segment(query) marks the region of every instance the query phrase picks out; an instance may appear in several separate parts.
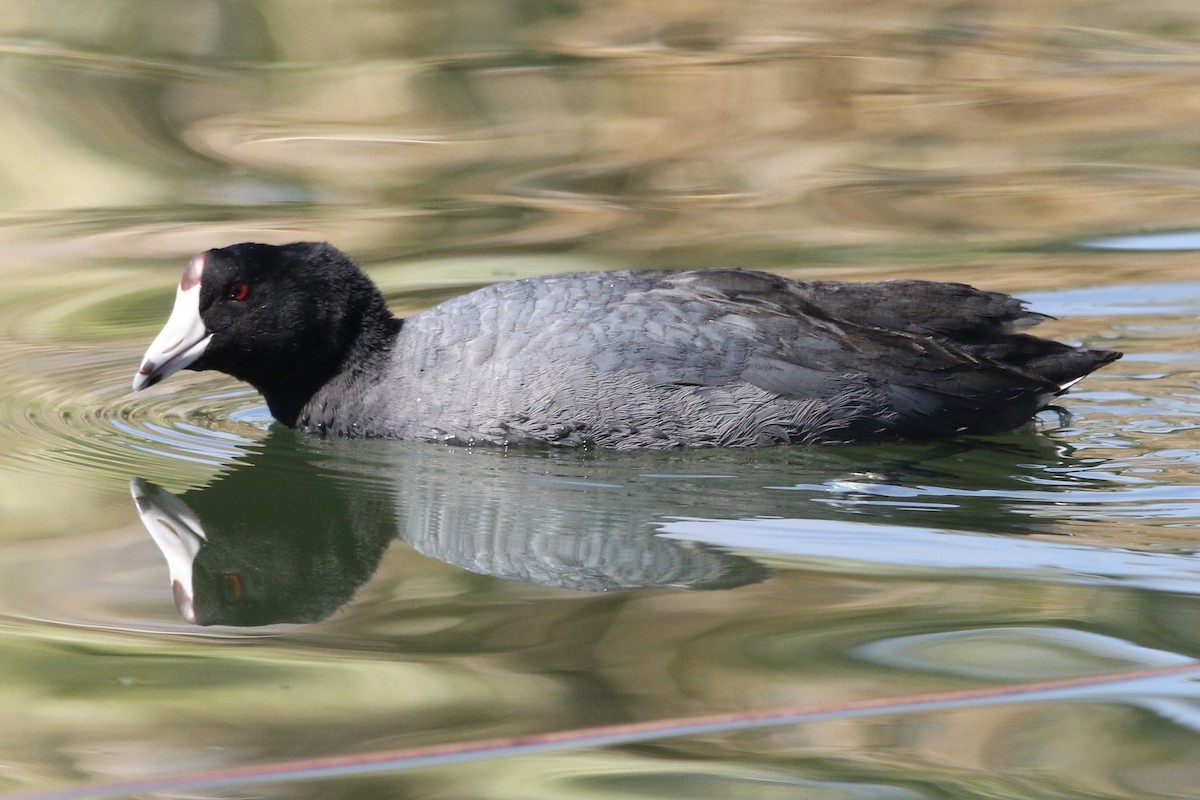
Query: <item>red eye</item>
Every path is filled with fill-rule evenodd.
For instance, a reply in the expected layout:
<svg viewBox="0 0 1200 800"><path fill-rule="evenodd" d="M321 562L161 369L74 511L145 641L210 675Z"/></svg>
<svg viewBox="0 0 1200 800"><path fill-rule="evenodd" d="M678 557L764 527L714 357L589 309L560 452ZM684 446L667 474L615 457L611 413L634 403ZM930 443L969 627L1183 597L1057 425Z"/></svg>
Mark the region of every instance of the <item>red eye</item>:
<svg viewBox="0 0 1200 800"><path fill-rule="evenodd" d="M246 299L249 293L249 287L247 283L242 281L237 281L230 285L227 296L229 300L238 301L242 301Z"/></svg>

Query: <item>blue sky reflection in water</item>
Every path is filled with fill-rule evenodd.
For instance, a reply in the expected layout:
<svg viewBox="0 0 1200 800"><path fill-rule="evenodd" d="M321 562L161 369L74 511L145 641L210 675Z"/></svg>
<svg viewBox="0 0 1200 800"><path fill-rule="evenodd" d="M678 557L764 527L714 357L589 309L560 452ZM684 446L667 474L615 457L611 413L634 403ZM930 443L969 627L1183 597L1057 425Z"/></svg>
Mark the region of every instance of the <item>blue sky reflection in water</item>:
<svg viewBox="0 0 1200 800"><path fill-rule="evenodd" d="M1181 665L1196 658L1200 277L1192 234L1200 220L1194 104L1200 11L1173 3L1112 4L888 2L863 11L815 2L646 7L607 3L291 4L200 2L135 8L99 0L77 15L58 5L3 1L0 113L7 145L0 154L0 438L0 794L606 724L795 704L827 704ZM331 239L363 264L402 314L492 281L570 269L744 265L817 278L935 277L1019 294L1054 316L1046 335L1128 353L1063 400L1071 413L1001 437L878 447L632 454L450 449L401 443L312 441L272 427L257 395L217 375L184 375L134 396L127 381L168 310L181 267L195 251L245 240ZM243 790L248 796L901 798L1192 797L1200 777L1194 682L1126 692L843 720ZM180 540L196 563L190 625L164 559L129 494L133 480L208 537Z"/></svg>

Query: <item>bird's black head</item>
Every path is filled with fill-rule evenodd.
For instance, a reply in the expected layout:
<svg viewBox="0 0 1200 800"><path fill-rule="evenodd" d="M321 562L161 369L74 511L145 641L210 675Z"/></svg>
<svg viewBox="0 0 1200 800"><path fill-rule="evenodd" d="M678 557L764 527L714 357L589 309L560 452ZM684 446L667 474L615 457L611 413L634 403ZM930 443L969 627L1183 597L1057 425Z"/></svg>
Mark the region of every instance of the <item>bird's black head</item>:
<svg viewBox="0 0 1200 800"><path fill-rule="evenodd" d="M134 381L135 390L148 386L182 368L218 370L250 383L264 395L275 418L291 426L304 403L360 350L378 347L391 329L392 318L379 291L366 275L343 253L328 243L302 242L280 246L246 243L210 250L194 257L185 268L169 321L149 349Z"/></svg>

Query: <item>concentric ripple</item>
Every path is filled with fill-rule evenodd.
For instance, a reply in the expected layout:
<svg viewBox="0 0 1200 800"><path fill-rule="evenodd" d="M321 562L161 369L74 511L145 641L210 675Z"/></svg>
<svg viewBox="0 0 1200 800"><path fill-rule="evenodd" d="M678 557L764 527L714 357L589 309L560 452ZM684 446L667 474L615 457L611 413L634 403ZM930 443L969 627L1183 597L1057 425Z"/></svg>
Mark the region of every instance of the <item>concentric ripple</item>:
<svg viewBox="0 0 1200 800"><path fill-rule="evenodd" d="M42 471L62 477L63 468L87 471L100 470L123 476L150 468L170 479L191 480L238 457L258 438L269 419L257 394L220 376L186 376L165 387L131 395L127 379L137 364L137 355L123 347L116 350L91 347L59 352L24 353L17 365L8 360L2 368L10 377L8 391L0 402L0 421L20 444L5 454L15 469Z"/></svg>
<svg viewBox="0 0 1200 800"><path fill-rule="evenodd" d="M171 277L163 276L161 290L148 285L144 275L128 281L128 273L93 269L22 289L19 284L0 303L0 372L4 377L0 403L0 424L8 433L9 445L0 457L0 466L16 474L88 479L104 473L126 480L130 474L152 468L165 479L188 483L203 479L244 452L260 436L268 418L256 393L220 375L186 375L134 396L129 384L161 308L169 306Z"/></svg>

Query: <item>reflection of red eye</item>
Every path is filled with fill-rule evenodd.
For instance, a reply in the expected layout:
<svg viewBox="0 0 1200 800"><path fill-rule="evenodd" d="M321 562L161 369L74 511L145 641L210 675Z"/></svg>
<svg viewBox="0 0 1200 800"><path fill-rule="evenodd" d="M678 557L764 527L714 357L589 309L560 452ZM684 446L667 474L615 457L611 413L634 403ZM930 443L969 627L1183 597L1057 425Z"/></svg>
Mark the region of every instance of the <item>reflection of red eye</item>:
<svg viewBox="0 0 1200 800"><path fill-rule="evenodd" d="M237 281L230 285L228 293L228 299L235 301L242 301L249 295L249 287L247 283L242 281Z"/></svg>
<svg viewBox="0 0 1200 800"><path fill-rule="evenodd" d="M240 600L243 594L243 582L239 573L225 573L222 577L224 582L223 588L226 599L235 601Z"/></svg>

